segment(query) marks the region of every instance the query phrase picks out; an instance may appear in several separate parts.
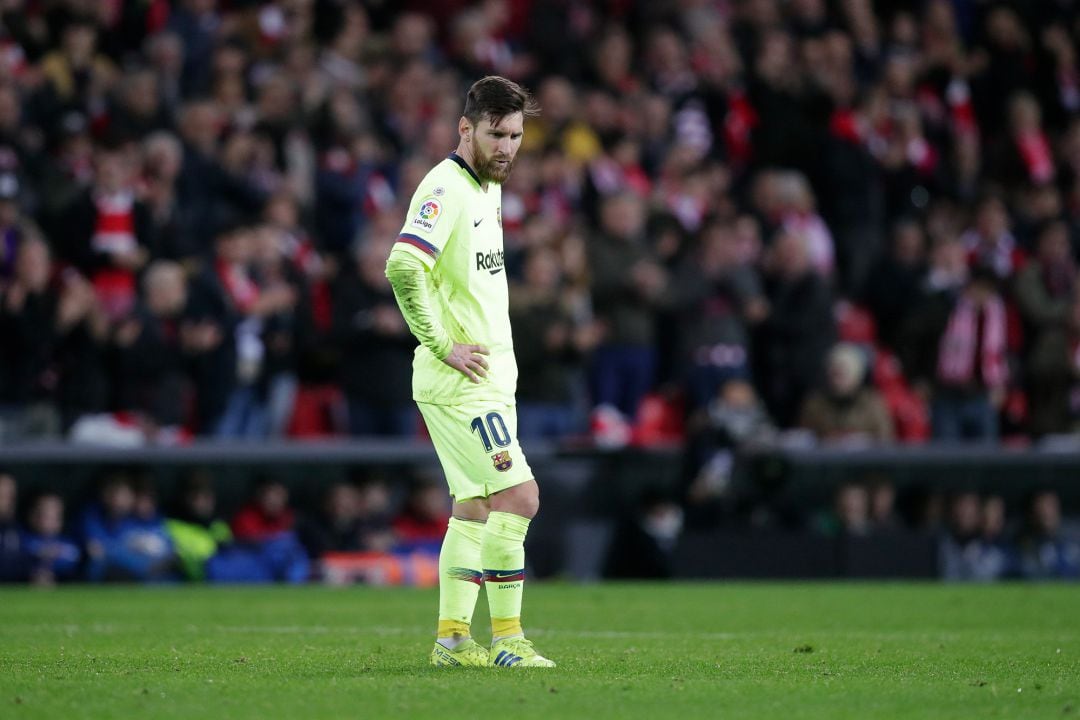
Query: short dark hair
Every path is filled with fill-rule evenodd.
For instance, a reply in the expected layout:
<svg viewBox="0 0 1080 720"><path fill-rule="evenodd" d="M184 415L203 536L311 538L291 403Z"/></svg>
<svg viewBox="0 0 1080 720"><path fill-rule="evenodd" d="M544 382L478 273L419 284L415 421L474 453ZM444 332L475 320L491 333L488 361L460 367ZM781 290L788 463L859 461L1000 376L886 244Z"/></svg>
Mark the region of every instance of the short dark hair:
<svg viewBox="0 0 1080 720"><path fill-rule="evenodd" d="M468 91L463 114L468 121L475 125L485 118L494 124L506 116L521 112L526 117L533 117L539 114L539 105L529 91L512 81L500 76L486 76L473 84Z"/></svg>

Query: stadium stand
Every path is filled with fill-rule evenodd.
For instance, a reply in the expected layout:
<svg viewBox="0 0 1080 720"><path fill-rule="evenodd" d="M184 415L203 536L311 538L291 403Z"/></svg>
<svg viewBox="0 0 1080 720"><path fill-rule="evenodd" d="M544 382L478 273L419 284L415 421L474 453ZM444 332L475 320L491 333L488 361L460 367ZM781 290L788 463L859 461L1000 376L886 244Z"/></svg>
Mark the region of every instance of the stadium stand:
<svg viewBox="0 0 1080 720"><path fill-rule="evenodd" d="M519 359L522 438L531 455L586 465L592 488L621 483L604 534L659 544L650 572L687 574L690 538L754 531L807 533L825 543L823 574L842 575L876 565L866 536L887 530L996 545L959 519L976 491L978 525L995 525L992 499L1004 491L1010 550L997 575L1074 574L1079 562L1059 505L1077 508L1055 453L1080 449L1080 294L1075 271L1080 244L1080 9L1069 3L956 0L733 0L727 1L523 0L364 2L360 0L6 0L0 7L0 457L34 493L0 507L0 573L43 579L71 574L20 560L18 534L55 535L57 504L37 494L55 490L70 503L63 528L75 534L98 465L173 466L157 484L171 491L178 468L213 464L215 442L262 440L245 463L328 461L302 443L331 448L331 464L423 468L429 459L422 425L410 402L408 365L413 345L380 268L415 183L453 147L463 88L485 74L504 74L535 90L544 113L530 123L501 208ZM1047 542L1063 560L1054 572L1023 560ZM79 489L58 487L64 465L91 464ZM963 488L940 481L943 453L965 469ZM112 529L145 528L162 512L148 505ZM228 487L229 463L210 478L231 511L240 506ZM811 509L775 491L803 488L819 477ZM885 547L882 557L919 557L905 538ZM421 563L376 572L397 577L429 577ZM1048 470L1012 484L998 481L1027 464ZM897 510L872 509L885 486L893 486ZM588 515L572 528L550 526L548 538L589 531ZM654 480L623 481L642 457ZM553 542L548 567L568 568ZM1016 447L1042 450L1013 463ZM339 577L367 572L345 561Z"/></svg>

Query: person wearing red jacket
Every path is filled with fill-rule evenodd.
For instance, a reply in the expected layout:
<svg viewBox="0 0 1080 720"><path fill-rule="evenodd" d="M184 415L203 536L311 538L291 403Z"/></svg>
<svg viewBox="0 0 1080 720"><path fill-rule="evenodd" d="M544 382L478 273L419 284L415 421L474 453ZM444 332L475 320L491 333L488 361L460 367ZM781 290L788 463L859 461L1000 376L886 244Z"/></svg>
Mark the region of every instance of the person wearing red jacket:
<svg viewBox="0 0 1080 720"><path fill-rule="evenodd" d="M289 506L289 494L287 488L280 482L269 478L258 482L253 499L238 512L232 522L232 528L235 539L239 542L260 542L274 539L282 534L292 531L295 519L295 513Z"/></svg>

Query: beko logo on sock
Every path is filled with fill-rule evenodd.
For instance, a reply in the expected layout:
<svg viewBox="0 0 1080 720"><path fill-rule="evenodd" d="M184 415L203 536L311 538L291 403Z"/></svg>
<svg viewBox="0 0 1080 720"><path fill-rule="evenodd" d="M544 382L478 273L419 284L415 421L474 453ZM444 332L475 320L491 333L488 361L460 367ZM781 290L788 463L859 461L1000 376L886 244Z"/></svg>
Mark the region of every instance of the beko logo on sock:
<svg viewBox="0 0 1080 720"><path fill-rule="evenodd" d="M475 254L476 260L476 270L486 270L492 275L497 274L503 270L504 266L504 251L500 249L496 251L491 251L486 253L478 252Z"/></svg>

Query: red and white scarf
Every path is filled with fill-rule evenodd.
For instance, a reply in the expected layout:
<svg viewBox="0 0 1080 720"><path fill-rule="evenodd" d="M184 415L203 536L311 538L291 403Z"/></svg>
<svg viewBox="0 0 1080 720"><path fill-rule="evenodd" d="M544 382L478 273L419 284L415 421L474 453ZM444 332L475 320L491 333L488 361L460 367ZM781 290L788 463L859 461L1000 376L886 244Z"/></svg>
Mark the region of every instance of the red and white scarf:
<svg viewBox="0 0 1080 720"><path fill-rule="evenodd" d="M1055 175L1055 170L1052 151L1046 135L1040 131L1029 131L1021 134L1016 137L1017 148L1026 168L1029 180L1040 184L1052 181Z"/></svg>
<svg viewBox="0 0 1080 720"><path fill-rule="evenodd" d="M245 266L238 263L230 263L219 259L216 264L217 275L230 300L239 312L244 315L250 313L259 296L259 289L257 285L251 278Z"/></svg>
<svg viewBox="0 0 1080 720"><path fill-rule="evenodd" d="M134 220L134 195L127 190L110 195L103 195L95 198L96 215L94 232L91 239L91 245L94 251L105 254L131 253L138 249ZM126 268L106 266L93 273L91 280L100 303L107 317L114 322L130 313L136 302L136 289L135 274Z"/></svg>
<svg viewBox="0 0 1080 720"><path fill-rule="evenodd" d="M96 215L94 233L91 240L92 246L96 252L109 254L116 253L130 253L137 249L138 242L135 234L134 211L134 195L129 190L109 195L103 195L95 198Z"/></svg>
<svg viewBox="0 0 1080 720"><path fill-rule="evenodd" d="M939 346L938 379L947 385L968 385L974 378L975 362L979 362L983 381L987 387L999 387L1005 384L1007 377L1007 369L1005 357L1006 341L1006 315L1004 305L1000 298L994 297L983 305L984 325L982 348L976 347L978 333L979 309L969 298L961 297L951 315Z"/></svg>

